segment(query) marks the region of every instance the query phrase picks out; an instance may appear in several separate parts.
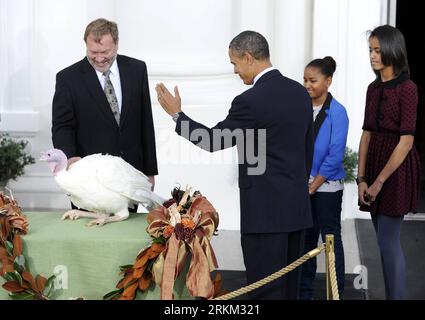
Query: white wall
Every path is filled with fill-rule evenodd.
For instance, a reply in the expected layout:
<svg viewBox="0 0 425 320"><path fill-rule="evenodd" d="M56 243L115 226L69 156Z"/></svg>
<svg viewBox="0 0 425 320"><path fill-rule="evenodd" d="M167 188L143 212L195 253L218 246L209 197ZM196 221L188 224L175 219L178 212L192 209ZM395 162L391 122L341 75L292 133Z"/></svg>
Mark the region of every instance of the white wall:
<svg viewBox="0 0 425 320"><path fill-rule="evenodd" d="M368 65L368 52L365 31L382 23L382 10L386 0L268 0L184 0L180 1L166 0L159 1L137 0L22 0L16 1L0 0L0 95L1 131L7 131L16 136L24 136L30 141L32 154L38 158L40 151L51 148L51 103L54 91L56 72L81 59L85 53L85 45L82 39L85 27L93 19L103 17L116 21L120 30L120 52L147 61L156 133L159 170L156 191L166 197L175 183L186 184L202 191L216 207L220 214L220 229L239 230L239 197L237 183L237 163L235 150L227 150L213 154L199 150L173 132L174 123L160 108L155 99L154 87L159 80L170 86L179 85L185 111L196 120L212 126L225 117L234 96L247 89L233 73L227 54L228 43L235 35L246 29L256 30L265 35L270 44L273 62L284 74L301 82L305 64L313 58L333 55L339 65L331 92L347 107L350 118L349 147L357 148L363 114L365 88L374 77ZM44 163L28 166L25 175L11 185L22 206L29 208L63 208L69 206L66 197L56 186ZM351 205L343 210L351 215Z"/></svg>
<svg viewBox="0 0 425 320"><path fill-rule="evenodd" d="M313 13L314 21L312 51L312 57L319 58L329 55L337 61L337 69L330 90L336 99L340 101L346 108L350 122L347 142L347 146L357 151L360 140L364 115L365 95L368 84L374 80L375 76L370 67L369 60L369 51L367 37L367 31L374 29L378 25L387 23L387 1L379 0L351 0L347 1L333 0L315 0ZM357 187L353 184L345 187L342 218L369 218L370 214L358 211L357 200Z"/></svg>

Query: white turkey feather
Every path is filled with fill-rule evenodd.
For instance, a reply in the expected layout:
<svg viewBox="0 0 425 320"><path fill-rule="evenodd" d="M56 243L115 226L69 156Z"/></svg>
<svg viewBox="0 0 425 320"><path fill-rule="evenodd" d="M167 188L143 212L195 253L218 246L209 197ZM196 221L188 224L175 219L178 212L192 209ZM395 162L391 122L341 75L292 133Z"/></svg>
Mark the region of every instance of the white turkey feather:
<svg viewBox="0 0 425 320"><path fill-rule="evenodd" d="M149 207L154 207L161 204L166 201L151 191L151 184L146 176L126 162L122 158L108 155L94 154L85 157L71 165L68 170L62 170L54 177L59 186L69 194L72 202L79 207L91 211L103 213L116 213L126 207L131 207L136 204L141 203Z"/></svg>

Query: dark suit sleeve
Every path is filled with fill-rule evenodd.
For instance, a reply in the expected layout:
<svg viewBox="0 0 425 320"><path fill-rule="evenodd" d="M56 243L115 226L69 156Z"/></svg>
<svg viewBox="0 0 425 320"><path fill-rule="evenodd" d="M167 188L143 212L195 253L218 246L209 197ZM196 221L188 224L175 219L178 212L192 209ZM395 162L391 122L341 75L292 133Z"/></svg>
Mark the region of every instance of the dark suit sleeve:
<svg viewBox="0 0 425 320"><path fill-rule="evenodd" d="M249 105L245 102L241 96L237 96L233 101L227 117L212 128L209 128L204 125L193 120L183 113L178 118L175 131L180 135L190 141L197 146L207 151L212 152L232 147L241 139L244 139L244 129L253 128L253 117Z"/></svg>
<svg viewBox="0 0 425 320"><path fill-rule="evenodd" d="M65 153L68 158L78 156L76 153L76 134L75 130L76 124L73 105L72 104L72 98L63 75L59 73L56 77L56 86L52 104L52 140L54 148L60 149Z"/></svg>
<svg viewBox="0 0 425 320"><path fill-rule="evenodd" d="M306 134L305 144L306 150L306 164L307 180L309 177L311 172L312 166L314 148L314 144L313 123L313 116L309 114L311 120L309 123L308 128Z"/></svg>
<svg viewBox="0 0 425 320"><path fill-rule="evenodd" d="M147 69L145 64L143 64L143 75L142 79L143 93L141 104L142 102L142 143L143 165L143 172L147 175L157 175L158 173L157 165L156 148L154 126L153 122L151 102L149 90L149 85L148 80Z"/></svg>

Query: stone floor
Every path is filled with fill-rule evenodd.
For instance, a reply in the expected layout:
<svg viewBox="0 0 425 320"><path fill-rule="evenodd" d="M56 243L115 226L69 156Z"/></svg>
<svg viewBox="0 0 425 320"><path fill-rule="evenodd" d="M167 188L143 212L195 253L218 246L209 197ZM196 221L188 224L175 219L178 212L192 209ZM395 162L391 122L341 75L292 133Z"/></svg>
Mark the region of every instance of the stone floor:
<svg viewBox="0 0 425 320"><path fill-rule="evenodd" d="M222 270L226 270L241 271L245 270L240 243L240 231L218 230L218 236L212 238L212 244L218 260L219 268ZM347 219L342 221L342 234L345 253L345 260L346 272L347 274L354 273L359 273L354 271L360 264L359 251L355 227L354 219ZM324 273L325 267L324 253L318 256L318 273Z"/></svg>

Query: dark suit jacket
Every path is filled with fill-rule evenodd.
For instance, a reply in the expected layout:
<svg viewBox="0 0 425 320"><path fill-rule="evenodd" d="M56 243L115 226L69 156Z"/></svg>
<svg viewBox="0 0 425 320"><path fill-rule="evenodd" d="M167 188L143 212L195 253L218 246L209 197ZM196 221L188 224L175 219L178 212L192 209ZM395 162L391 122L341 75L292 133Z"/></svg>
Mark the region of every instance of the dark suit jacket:
<svg viewBox="0 0 425 320"><path fill-rule="evenodd" d="M100 153L120 156L136 168L148 175L158 175L154 128L153 123L146 64L142 61L118 54L117 59L120 76L122 91L122 104L120 122L118 127L112 112L94 69L86 58L59 72L56 77L56 89L53 100L52 111L52 138L54 147L63 150L68 158L75 156L83 157L95 153Z"/></svg>
<svg viewBox="0 0 425 320"><path fill-rule="evenodd" d="M183 113L178 118L176 132L188 138L188 134L198 133L198 138L192 136L192 142L206 150L213 151L219 150L236 144L239 150L239 178L241 217L241 233L264 233L291 232L307 228L312 225L308 187L308 178L311 168L313 149L312 110L311 99L303 86L296 82L283 76L278 70L272 70L261 77L254 86L235 98L227 117L213 128L209 129L203 125L192 120ZM200 130L194 131L201 128L206 130L212 138L214 129L244 129L250 140L254 136L255 145L262 142L258 140L259 134L252 135L247 131L266 129L266 147L265 154L266 168L264 173L260 175L248 175L248 167L255 167L247 163L243 145L234 138L231 145L225 145L224 140L217 144L202 141ZM241 156L245 158L242 162Z"/></svg>

